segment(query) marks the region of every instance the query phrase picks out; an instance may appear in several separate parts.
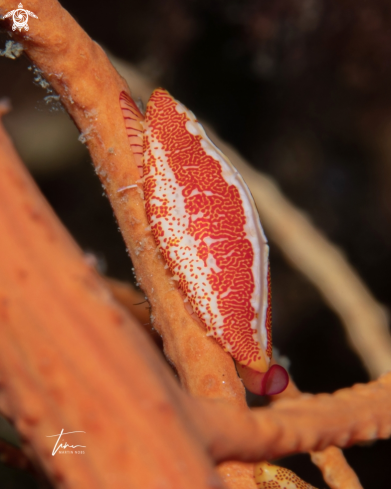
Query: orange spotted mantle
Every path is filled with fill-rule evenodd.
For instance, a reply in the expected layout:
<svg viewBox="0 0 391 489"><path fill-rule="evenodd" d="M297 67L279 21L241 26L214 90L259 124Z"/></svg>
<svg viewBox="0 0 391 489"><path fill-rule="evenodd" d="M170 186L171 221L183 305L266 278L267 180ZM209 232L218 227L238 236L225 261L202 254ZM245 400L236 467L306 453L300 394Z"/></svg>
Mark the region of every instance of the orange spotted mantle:
<svg viewBox="0 0 391 489"><path fill-rule="evenodd" d="M272 350L271 337L271 298L268 259L269 248L250 192L243 180L231 163L210 140L192 112L170 96L165 90L159 89L154 91L147 105L144 124L143 141L143 173L145 208L154 237L169 268L187 297L193 309L205 324L208 335L213 335L220 345L240 363L260 372L268 370ZM120 102L131 147L136 156L138 167L142 126L142 116L132 99L122 92Z"/></svg>
<svg viewBox="0 0 391 489"><path fill-rule="evenodd" d="M273 465L267 462L261 462L255 465L254 476L255 474L255 481L259 489L316 489L316 488L302 480L293 472L286 468Z"/></svg>

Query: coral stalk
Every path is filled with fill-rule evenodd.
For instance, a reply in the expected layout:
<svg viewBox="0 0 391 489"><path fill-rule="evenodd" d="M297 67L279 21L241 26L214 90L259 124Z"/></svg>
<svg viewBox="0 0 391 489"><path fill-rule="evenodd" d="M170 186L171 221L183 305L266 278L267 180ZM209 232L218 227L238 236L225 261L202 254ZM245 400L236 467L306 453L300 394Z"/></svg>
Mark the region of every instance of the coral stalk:
<svg viewBox="0 0 391 489"><path fill-rule="evenodd" d="M342 451L336 447L330 446L321 451L314 452L310 452L312 462L321 470L324 479L331 489L343 489L347 488L352 489L363 489L361 484L356 474L347 461ZM279 395L270 397L273 401L278 402L284 399L298 399L302 394L293 381L291 380L287 389Z"/></svg>
<svg viewBox="0 0 391 489"><path fill-rule="evenodd" d="M311 460L322 472L325 481L331 489L341 489L345 488L354 489L363 489L363 488L356 474L348 464L342 452L339 448L331 446L319 452L311 451Z"/></svg>
<svg viewBox="0 0 391 489"><path fill-rule="evenodd" d="M296 399L288 399L273 403L270 407L254 409L250 417L238 411L226 404L221 406L218 414L207 407L204 413L206 417L205 426L214 426L209 443L210 452L217 461L228 458L246 460L270 460L293 453L323 450L331 444L342 448L361 442L388 438L391 434L391 373L387 373L377 380L365 385L360 384L328 394L311 395L305 394ZM229 431L225 429L235 415L236 420ZM208 401L204 400L206 407Z"/></svg>

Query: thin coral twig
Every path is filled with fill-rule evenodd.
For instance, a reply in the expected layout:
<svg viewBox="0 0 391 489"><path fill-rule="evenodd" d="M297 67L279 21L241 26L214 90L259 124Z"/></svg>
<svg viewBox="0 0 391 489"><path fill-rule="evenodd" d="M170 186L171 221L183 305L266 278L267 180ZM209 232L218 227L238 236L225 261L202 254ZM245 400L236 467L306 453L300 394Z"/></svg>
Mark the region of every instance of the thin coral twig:
<svg viewBox="0 0 391 489"><path fill-rule="evenodd" d="M128 283L123 282L110 278L104 277L106 285L111 291L116 300L129 310L138 320L141 324L149 322L150 318L149 306L144 294Z"/></svg>
<svg viewBox="0 0 391 489"><path fill-rule="evenodd" d="M322 450L331 444L342 448L360 442L389 438L391 434L391 372L382 376L377 380L365 385L358 384L350 388L339 390L333 394L303 395L299 398L282 400L273 404L268 408L253 409L251 418L240 412L236 412L236 421L229 431L225 429L233 415L233 407L226 405L222 406L218 414L208 408L208 400L204 401L206 408L204 425L214 427L209 443L210 451L215 459L242 458L245 452L249 460L273 459L291 453Z"/></svg>
<svg viewBox="0 0 391 489"><path fill-rule="evenodd" d="M347 461L342 451L335 447L328 447L322 451L312 452L310 453L312 462L321 470L324 479L331 489L363 489L361 484L356 474ZM285 391L278 395L270 397L275 403L285 399L298 399L302 394L293 381L291 379L288 387Z"/></svg>
<svg viewBox="0 0 391 489"><path fill-rule="evenodd" d="M363 488L356 474L353 470L347 463L342 451L336 447L329 447L319 452L311 451L311 460L321 471L325 481L331 489L363 489Z"/></svg>

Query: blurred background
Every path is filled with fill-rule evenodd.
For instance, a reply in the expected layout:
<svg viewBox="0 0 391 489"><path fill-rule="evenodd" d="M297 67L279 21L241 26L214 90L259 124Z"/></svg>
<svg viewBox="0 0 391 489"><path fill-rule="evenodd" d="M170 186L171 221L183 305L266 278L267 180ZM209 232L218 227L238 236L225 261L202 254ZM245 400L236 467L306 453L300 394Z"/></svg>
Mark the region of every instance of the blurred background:
<svg viewBox="0 0 391 489"><path fill-rule="evenodd" d="M291 202L304 211L329 240L339 246L378 301L388 308L391 302L391 31L391 4L383 0L240 0L165 0L121 1L101 2L65 0L61 3L94 39L117 57L129 62L158 85L163 86L215 129L220 136L235 147L252 165L273 178ZM39 84L39 77L24 56L16 60L0 58L0 96L11 99L13 111L3 119L22 157L53 208L84 250L95 255L107 275L132 282L131 266L110 207L91 165L87 150L78 140L78 133L69 117ZM271 263L273 290L274 345L291 363L290 372L301 390L314 393L327 392L369 380L366 370L350 347L340 323L311 284L288 264L271 242ZM344 451L365 488L388 489L391 485L391 441L379 441L371 446L354 447ZM278 461L318 488L326 488L318 469L311 464L308 455L298 455ZM33 480L3 466L0 470L0 488L36 487ZM0 50L8 37L3 31L0 35Z"/></svg>

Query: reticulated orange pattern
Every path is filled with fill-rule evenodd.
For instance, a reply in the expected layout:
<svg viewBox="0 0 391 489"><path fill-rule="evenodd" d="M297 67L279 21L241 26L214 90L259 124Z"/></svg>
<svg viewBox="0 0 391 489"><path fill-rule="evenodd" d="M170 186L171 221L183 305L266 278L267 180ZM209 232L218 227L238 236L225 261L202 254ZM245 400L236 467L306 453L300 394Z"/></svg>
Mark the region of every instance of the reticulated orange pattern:
<svg viewBox="0 0 391 489"><path fill-rule="evenodd" d="M235 185L229 184L224 180L220 162L205 152L201 142L202 136L190 132L186 126L189 119L185 111L177 110L178 104L165 90L156 90L148 103L145 119L146 129L144 136L144 194L146 210L153 234L170 269L179 281L179 285L190 301L194 309L206 325L207 329L234 358L246 365L261 359L260 345L254 337L256 314L251 302L254 291L254 273L252 269L254 258L254 250L244 231L246 218L238 189ZM271 306L270 297L267 316L268 342L267 354L271 356ZM191 253L197 260L188 260Z"/></svg>

